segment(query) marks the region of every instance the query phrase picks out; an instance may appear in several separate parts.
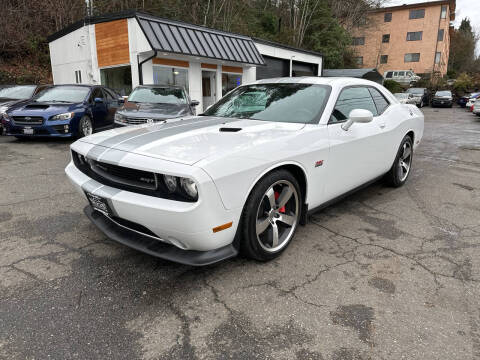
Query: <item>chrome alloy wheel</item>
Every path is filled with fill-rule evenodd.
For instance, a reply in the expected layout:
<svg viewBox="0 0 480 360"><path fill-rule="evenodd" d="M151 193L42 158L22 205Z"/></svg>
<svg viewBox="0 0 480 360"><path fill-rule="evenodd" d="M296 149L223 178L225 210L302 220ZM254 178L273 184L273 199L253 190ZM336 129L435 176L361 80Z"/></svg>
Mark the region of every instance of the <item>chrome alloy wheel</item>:
<svg viewBox="0 0 480 360"><path fill-rule="evenodd" d="M91 135L93 131L91 121L87 118L83 118L81 124L82 135L83 134L85 136Z"/></svg>
<svg viewBox="0 0 480 360"><path fill-rule="evenodd" d="M271 185L264 194L257 210L256 230L257 240L260 246L266 251L271 253L276 252L286 246L292 238L298 223L300 212L299 194L293 184L285 180L280 180Z"/></svg>
<svg viewBox="0 0 480 360"><path fill-rule="evenodd" d="M408 176L411 167L412 159L412 147L410 142L406 141L403 145L399 159L397 170L398 172L398 177L401 182L405 181L405 180Z"/></svg>

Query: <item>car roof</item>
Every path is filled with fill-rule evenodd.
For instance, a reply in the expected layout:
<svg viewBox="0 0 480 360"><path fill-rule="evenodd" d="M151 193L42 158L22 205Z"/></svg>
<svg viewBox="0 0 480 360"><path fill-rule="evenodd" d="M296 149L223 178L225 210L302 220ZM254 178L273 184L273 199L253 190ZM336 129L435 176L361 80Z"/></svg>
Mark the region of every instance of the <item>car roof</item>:
<svg viewBox="0 0 480 360"><path fill-rule="evenodd" d="M183 89L183 86L176 85L158 84L147 84L145 85L138 85L137 88L160 88L158 87L165 88L172 88Z"/></svg>
<svg viewBox="0 0 480 360"><path fill-rule="evenodd" d="M372 81L358 78L346 77L316 77L313 76L309 77L287 77L267 79L259 80L249 84L262 84L285 83L291 83L314 84L335 86L356 85L360 85L379 86L380 84Z"/></svg>

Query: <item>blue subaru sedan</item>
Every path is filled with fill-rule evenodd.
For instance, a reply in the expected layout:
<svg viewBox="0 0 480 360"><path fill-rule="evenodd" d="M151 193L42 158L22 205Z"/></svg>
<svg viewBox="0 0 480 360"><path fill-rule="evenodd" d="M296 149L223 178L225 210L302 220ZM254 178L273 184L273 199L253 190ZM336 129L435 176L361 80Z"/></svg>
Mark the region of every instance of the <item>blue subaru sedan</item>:
<svg viewBox="0 0 480 360"><path fill-rule="evenodd" d="M29 100L21 102L11 107L3 116L3 121L5 128L5 134L19 138L48 136L53 137L81 137L91 135L94 131L113 126L115 112L123 101L114 91L103 86L89 85L56 85L46 90Z"/></svg>

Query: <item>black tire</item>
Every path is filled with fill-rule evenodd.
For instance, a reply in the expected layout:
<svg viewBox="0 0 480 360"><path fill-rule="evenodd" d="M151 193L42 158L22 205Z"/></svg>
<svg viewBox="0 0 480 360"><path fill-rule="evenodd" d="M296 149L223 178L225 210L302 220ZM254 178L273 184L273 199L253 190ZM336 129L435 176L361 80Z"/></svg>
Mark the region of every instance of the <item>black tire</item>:
<svg viewBox="0 0 480 360"><path fill-rule="evenodd" d="M403 139L400 145L396 155L395 160L391 168L385 177L386 182L391 186L396 187L402 186L406 182L411 171L411 167L413 163L413 143L411 137L407 134ZM408 169L405 176L403 172L404 168L401 164L401 159L404 155L404 146L408 146L410 150L410 156L409 160Z"/></svg>
<svg viewBox="0 0 480 360"><path fill-rule="evenodd" d="M241 223L242 239L240 246L241 253L245 256L260 261L269 261L279 256L288 246L293 238L301 220L301 212L303 208L303 196L297 180L289 171L281 169L269 173L258 182L250 193L243 210ZM275 191L275 204L278 205L276 189L284 190L288 188L294 191L285 206L281 208L276 207L276 214L271 215L273 209L269 212L264 210L266 205L267 209L271 204L267 195L271 188ZM295 209L296 220L293 226L289 226L282 222L278 216L285 215L289 216L293 213L293 209ZM265 217L263 221L268 220L269 224L263 232L257 236L257 220L260 215ZM277 230L277 247L273 246L273 237L274 225ZM284 241L280 243L279 241L284 237ZM266 244L270 239L272 244ZM281 196L278 195L279 202ZM271 249L267 249L269 245Z"/></svg>
<svg viewBox="0 0 480 360"><path fill-rule="evenodd" d="M78 133L78 138L81 138L92 134L93 132L93 124L89 116L85 115L80 119L78 126L78 130L77 135ZM91 131L89 134L88 132L84 126L83 126L85 122L88 122L91 129Z"/></svg>

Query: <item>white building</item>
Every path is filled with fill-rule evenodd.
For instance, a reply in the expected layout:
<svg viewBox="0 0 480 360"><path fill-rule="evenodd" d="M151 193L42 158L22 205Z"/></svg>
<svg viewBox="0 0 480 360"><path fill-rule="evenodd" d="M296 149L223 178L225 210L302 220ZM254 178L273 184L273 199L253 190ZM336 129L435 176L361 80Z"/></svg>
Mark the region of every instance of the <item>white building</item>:
<svg viewBox="0 0 480 360"><path fill-rule="evenodd" d="M199 110L205 108L218 100L227 92L240 84L266 78L286 76L322 75L323 59L321 54L294 48L271 42L176 21L168 20L133 11L124 13L87 18L68 27L48 37L54 84L78 83L95 84L103 84L127 95L132 88L140 84L172 84L184 86L189 93L191 98L200 102Z"/></svg>

